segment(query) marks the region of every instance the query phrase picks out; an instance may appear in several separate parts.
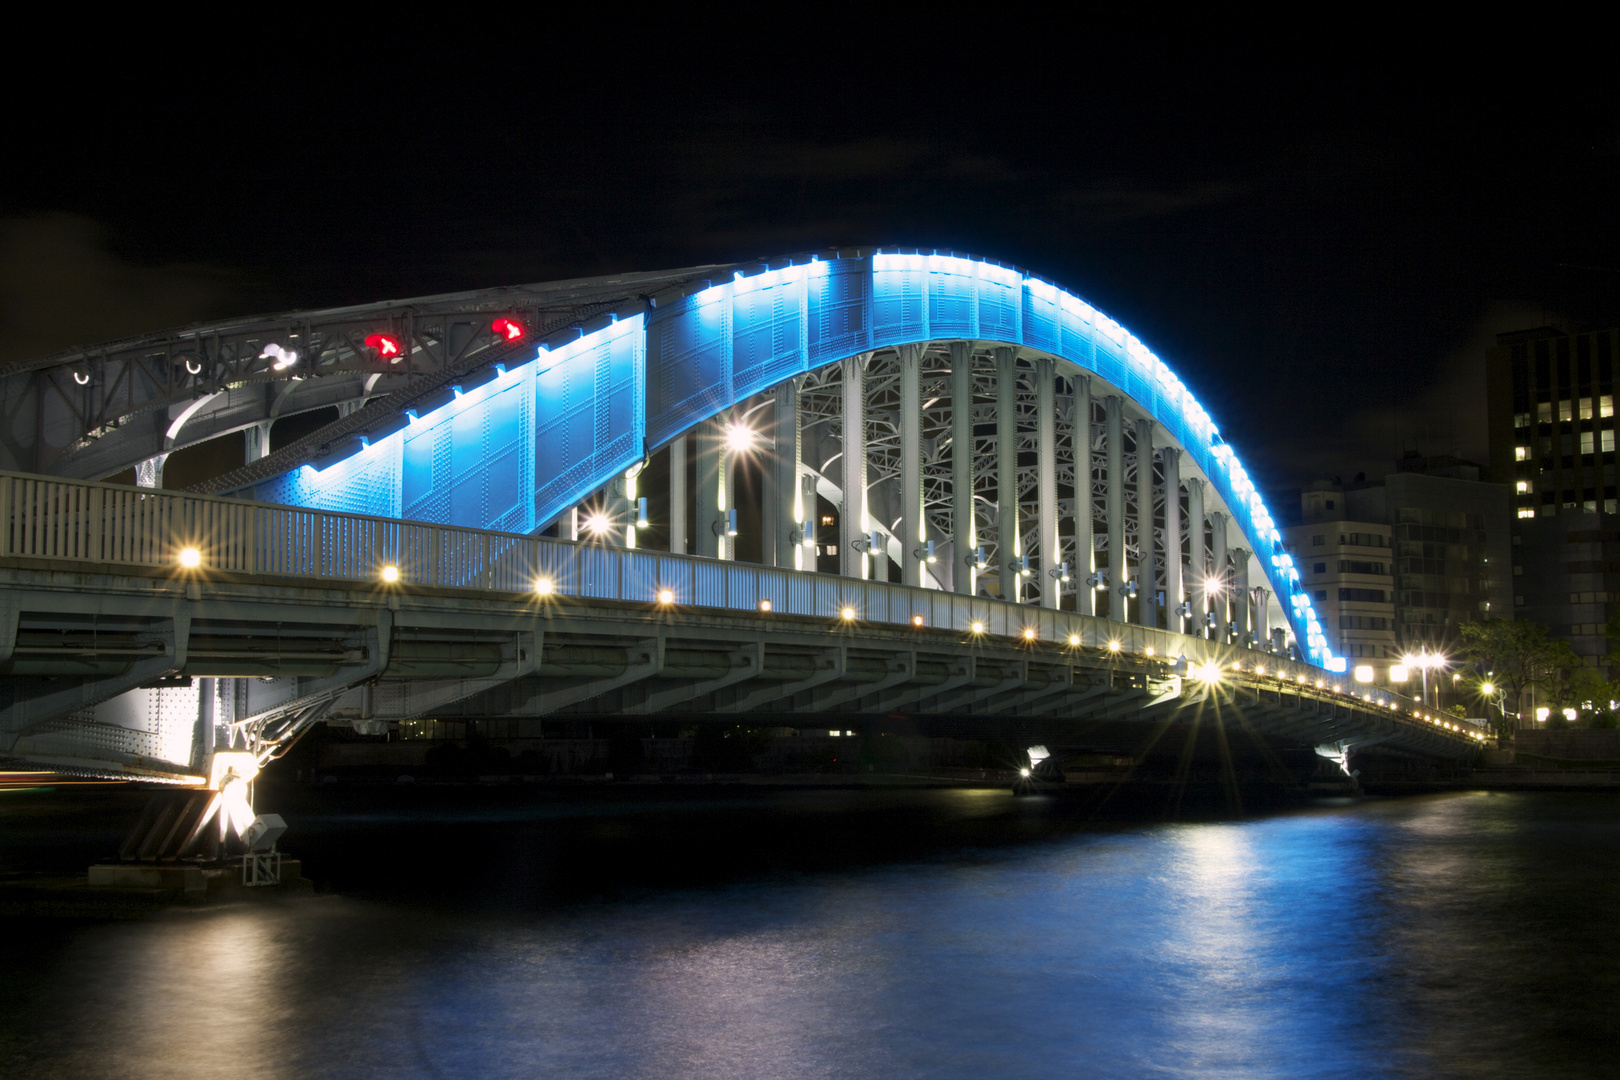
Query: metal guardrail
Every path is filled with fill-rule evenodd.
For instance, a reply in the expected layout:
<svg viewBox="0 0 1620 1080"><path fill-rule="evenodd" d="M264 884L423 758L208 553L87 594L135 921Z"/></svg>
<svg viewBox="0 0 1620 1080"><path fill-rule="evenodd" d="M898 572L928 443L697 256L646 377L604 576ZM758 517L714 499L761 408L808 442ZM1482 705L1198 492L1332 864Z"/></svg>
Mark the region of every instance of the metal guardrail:
<svg viewBox="0 0 1620 1080"><path fill-rule="evenodd" d="M921 626L1090 648L1129 655L1244 668L1361 696L1342 676L1336 678L1309 664L1187 635L1070 612L936 590L662 552L48 477L0 471L0 556L179 570L182 551L196 549L201 575L212 570L320 581L382 583L385 567L397 569L399 585L531 593L656 604L667 589L669 605L838 619L903 627ZM1370 695L1378 703L1411 715L1418 703L1384 690Z"/></svg>
<svg viewBox="0 0 1620 1080"><path fill-rule="evenodd" d="M531 593L542 583L551 595L655 603L666 589L674 605L840 618L850 608L856 621L972 630L976 623L984 633L1065 642L1077 634L1081 645L1170 658L1185 655L1201 662L1231 657L1235 650L1203 639L1074 613L928 589L685 555L115 485L0 472L0 557L31 557L112 565L179 568L183 550L198 552L199 569L332 581L381 581L385 566L396 569L399 584ZM1321 677L1318 668L1256 652L1255 661Z"/></svg>
<svg viewBox="0 0 1620 1080"><path fill-rule="evenodd" d="M170 568L182 574L181 555L189 547L198 553L198 576L213 570L313 581L384 582L384 567L398 570L397 587L462 588L711 609L818 617L893 627L924 627L1055 644L1125 656L1214 665L1315 688L1387 710L1392 719L1473 739L1471 725L1455 725L1402 695L1364 688L1299 661L1165 630L985 597L685 555L304 508L0 471L0 556L92 563L98 567Z"/></svg>

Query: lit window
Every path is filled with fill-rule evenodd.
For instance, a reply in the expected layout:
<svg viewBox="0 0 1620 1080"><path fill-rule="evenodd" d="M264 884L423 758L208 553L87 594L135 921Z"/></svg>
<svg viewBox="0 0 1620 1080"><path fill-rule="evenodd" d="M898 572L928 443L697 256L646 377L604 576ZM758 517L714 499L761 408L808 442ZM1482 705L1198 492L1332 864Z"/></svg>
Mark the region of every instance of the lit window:
<svg viewBox="0 0 1620 1080"><path fill-rule="evenodd" d="M1568 421L1573 419L1573 403L1569 400L1563 400L1558 403L1558 412L1560 421Z"/></svg>
<svg viewBox="0 0 1620 1080"><path fill-rule="evenodd" d="M1611 429L1600 432L1600 443L1599 448L1601 452L1607 453L1615 451L1615 432Z"/></svg>
<svg viewBox="0 0 1620 1080"><path fill-rule="evenodd" d="M1527 493L1534 490L1530 482L1525 480L1521 480L1516 482L1516 490L1521 493Z"/></svg>
<svg viewBox="0 0 1620 1080"><path fill-rule="evenodd" d="M1608 418L1614 415L1613 395L1602 395L1599 397L1598 414L1599 418Z"/></svg>
<svg viewBox="0 0 1620 1080"><path fill-rule="evenodd" d="M1580 432L1580 453L1587 454L1593 453L1595 443L1594 432Z"/></svg>
<svg viewBox="0 0 1620 1080"><path fill-rule="evenodd" d="M1530 448L1527 446L1515 446L1515 461L1522 461L1528 460L1530 456Z"/></svg>
<svg viewBox="0 0 1620 1080"><path fill-rule="evenodd" d="M821 525L826 526L832 526L835 522L833 515L822 515L820 521Z"/></svg>

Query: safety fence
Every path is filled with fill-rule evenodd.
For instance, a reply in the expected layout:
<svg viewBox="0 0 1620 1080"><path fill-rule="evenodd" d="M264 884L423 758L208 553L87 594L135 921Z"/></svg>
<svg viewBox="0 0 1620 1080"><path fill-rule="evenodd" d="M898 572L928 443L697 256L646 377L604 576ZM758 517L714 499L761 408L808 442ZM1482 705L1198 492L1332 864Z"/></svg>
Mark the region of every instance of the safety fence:
<svg viewBox="0 0 1620 1080"><path fill-rule="evenodd" d="M111 566L171 567L178 573L206 574L212 570L331 581L376 582L378 586L464 588L746 612L809 616L852 623L949 629L968 635L1010 638L1194 663L1260 668L1282 677L1369 695L1409 709L1414 703L1389 693L1353 687L1311 665L1205 639L1081 614L949 592L685 555L116 485L0 472L0 557L30 557Z"/></svg>

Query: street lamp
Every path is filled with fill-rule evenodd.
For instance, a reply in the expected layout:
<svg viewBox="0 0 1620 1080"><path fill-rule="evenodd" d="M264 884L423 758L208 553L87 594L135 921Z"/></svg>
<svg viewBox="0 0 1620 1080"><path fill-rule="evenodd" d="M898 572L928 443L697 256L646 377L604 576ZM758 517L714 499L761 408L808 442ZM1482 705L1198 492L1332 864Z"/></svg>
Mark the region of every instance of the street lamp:
<svg viewBox="0 0 1620 1080"><path fill-rule="evenodd" d="M1421 647L1419 654L1408 654L1403 657L1403 663L1409 668L1416 667L1422 672L1423 696L1422 700L1425 707L1429 706L1427 694L1428 690L1428 673L1431 668L1442 668L1446 666L1447 660L1443 655L1436 653L1429 653L1426 644Z"/></svg>

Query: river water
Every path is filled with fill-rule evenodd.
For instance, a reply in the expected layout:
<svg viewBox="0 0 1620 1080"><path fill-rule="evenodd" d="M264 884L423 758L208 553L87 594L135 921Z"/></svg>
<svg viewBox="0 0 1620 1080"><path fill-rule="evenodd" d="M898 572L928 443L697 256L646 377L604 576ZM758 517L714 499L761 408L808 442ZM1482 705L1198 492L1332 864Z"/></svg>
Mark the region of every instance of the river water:
<svg viewBox="0 0 1620 1080"><path fill-rule="evenodd" d="M7 1077L1053 1077L1613 1077L1620 1074L1620 863L1620 798L1575 794L1462 794L1324 805L1268 817L1179 823L1086 822L1065 804L992 792L770 792L594 797L289 793L290 842L330 891L304 901L169 914L125 923L14 923L6 929L0 1009L0 1075Z"/></svg>

